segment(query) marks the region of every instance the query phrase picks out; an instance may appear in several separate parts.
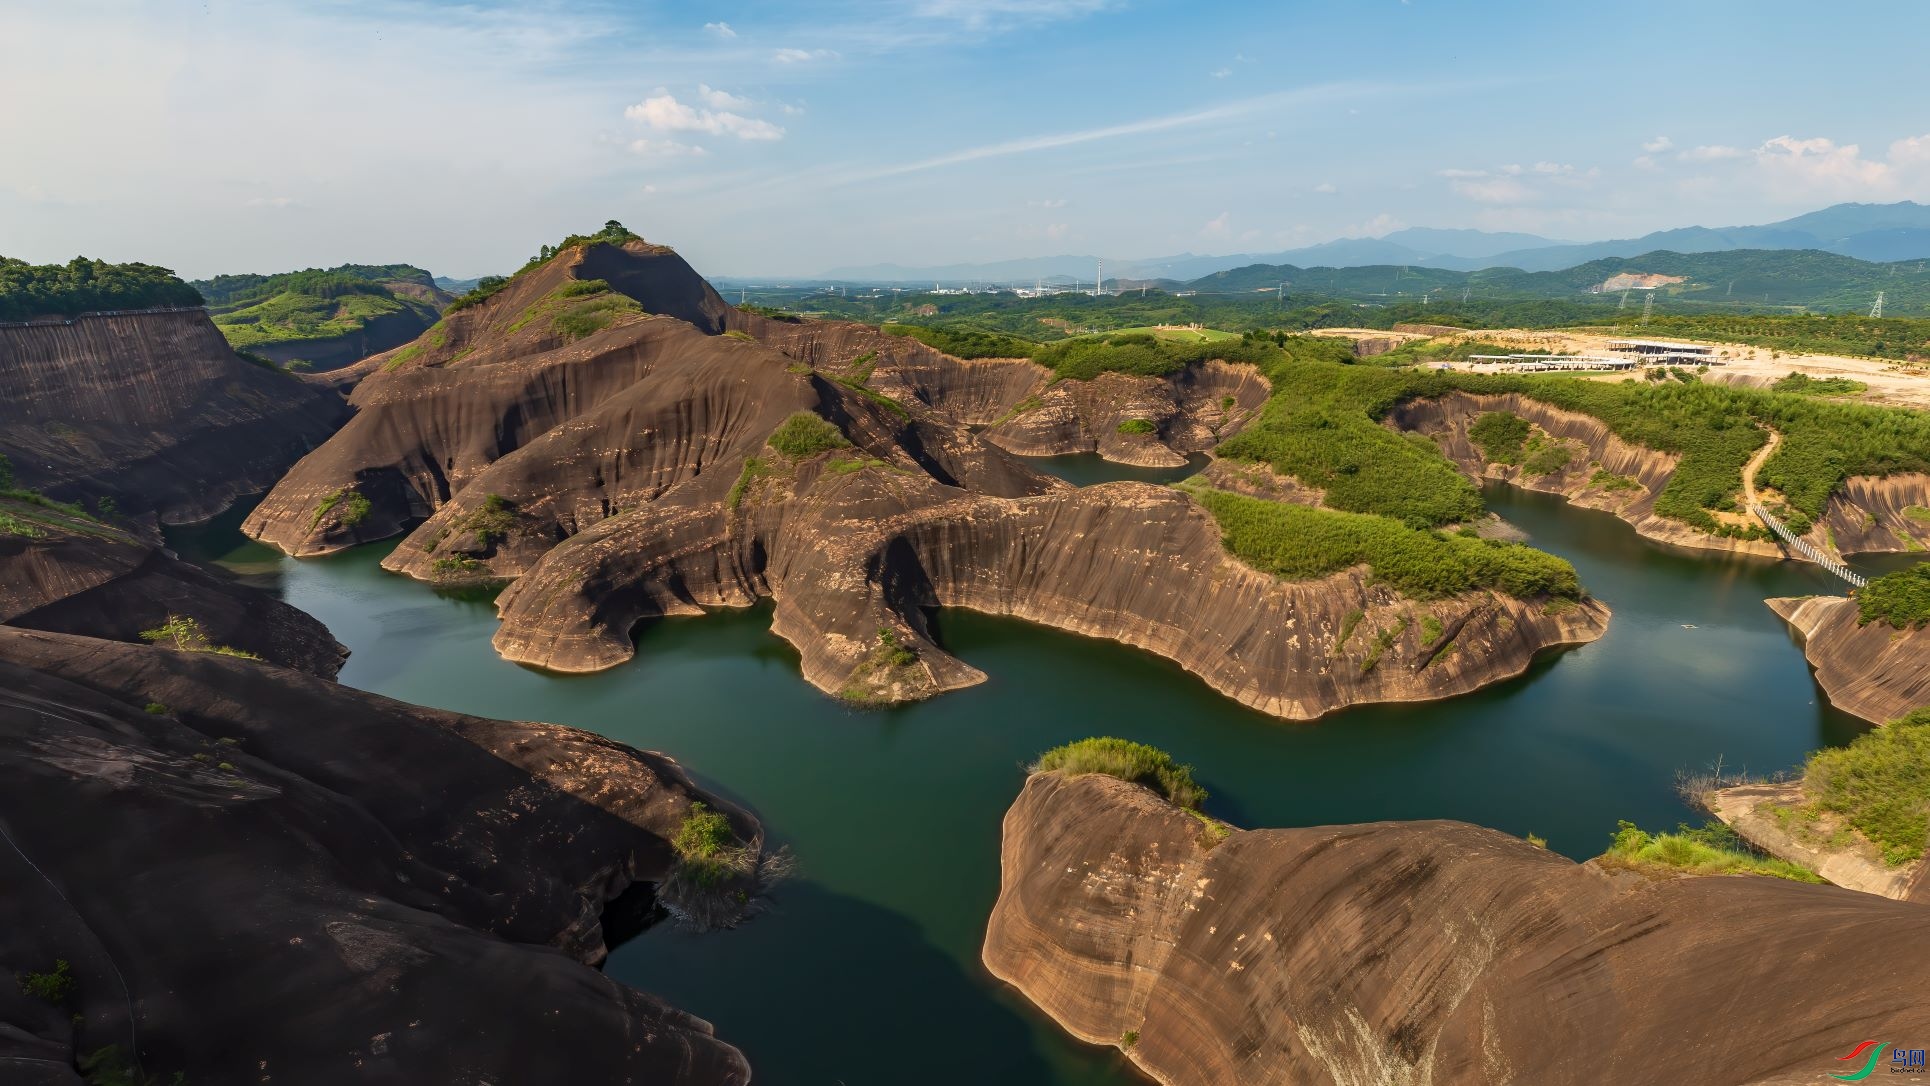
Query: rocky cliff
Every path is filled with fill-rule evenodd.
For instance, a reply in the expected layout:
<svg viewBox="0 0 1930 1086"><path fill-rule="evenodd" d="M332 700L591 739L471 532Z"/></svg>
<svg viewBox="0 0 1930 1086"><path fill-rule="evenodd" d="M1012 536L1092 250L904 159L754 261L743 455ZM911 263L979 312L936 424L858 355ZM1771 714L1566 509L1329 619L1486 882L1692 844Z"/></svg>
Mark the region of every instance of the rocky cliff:
<svg viewBox="0 0 1930 1086"><path fill-rule="evenodd" d="M222 646L250 653L272 662L329 678L338 673L346 653L319 621L274 597L172 556L151 534L121 522L105 523L67 510L0 499L0 514L8 517L13 530L0 528L0 623L23 628L69 633L139 643L143 633L183 619L191 622L208 647Z"/></svg>
<svg viewBox="0 0 1930 1086"><path fill-rule="evenodd" d="M1802 779L1780 782L1743 784L1713 790L1703 799L1710 813L1758 850L1808 868L1836 886L1894 899L1930 903L1930 862L1922 859L1896 867L1885 862L1880 850L1840 818L1826 811L1813 811Z"/></svg>
<svg viewBox="0 0 1930 1086"><path fill-rule="evenodd" d="M408 706L262 663L0 628L0 931L0 964L8 974L52 974L65 961L72 991L38 998L9 982L0 993L0 1057L30 1082L81 1084L77 1062L143 1068L155 1081L316 1083L549 1082L744 1084L745 1060L704 1022L595 971L607 948L602 917L612 900L647 897L677 870L671 839L696 801L726 812L734 835L755 847L762 833L752 816L698 790L675 762L565 727L481 719Z"/></svg>
<svg viewBox="0 0 1930 1086"><path fill-rule="evenodd" d="M1897 948L1930 945L1930 910L1845 890L1760 877L1659 878L1574 862L1495 831L1448 821L1286 829L1217 832L1143 788L1104 776L1034 775L1004 820L1001 891L984 941L984 963L1078 1038L1117 1046L1155 1081L1171 1084L1265 1084L1614 1083L1808 1083L1844 1066L1835 1059L1865 1037L1905 1036L1930 1014L1930 995L1911 972L1895 968Z"/></svg>
<svg viewBox="0 0 1930 1086"><path fill-rule="evenodd" d="M65 501L110 498L126 514L156 513L166 523L192 522L219 513L239 495L265 490L301 455L323 441L347 414L339 396L323 387L241 361L201 311L182 311L81 318L0 327L0 451L11 459L21 484Z"/></svg>
<svg viewBox="0 0 1930 1086"><path fill-rule="evenodd" d="M774 630L798 647L809 682L855 702L892 702L927 696L984 679L932 641L924 610L959 605L1123 641L1169 656L1230 696L1273 714L1304 720L1355 702L1445 697L1521 672L1539 649L1598 637L1607 613L1592 601L1571 608L1481 592L1418 606L1369 581L1364 569L1293 584L1254 572L1227 557L1214 520L1182 493L1133 483L1076 490L1034 472L971 428L998 410L1001 397L1034 397L1043 373L1029 362L967 363L875 330L728 316L732 336L708 334L702 290L673 282L688 266L652 246L569 251L447 322L447 342L410 347L356 389L357 418L291 472L248 520L247 531L298 556L407 532L384 566L430 582L509 578L495 647L508 659L565 672L593 671L629 660L637 622L776 598ZM669 279L670 305L643 291L638 308L579 338L559 334L541 318L549 299L596 295L580 276L592 269L603 284ZM1211 365L1158 385L1224 421L1264 396L1265 383L1245 367ZM778 433L800 419L822 439L807 450L791 449ZM697 307L698 324L651 314Z"/></svg>
<svg viewBox="0 0 1930 1086"><path fill-rule="evenodd" d="M1930 628L1900 631L1881 621L1861 625L1858 604L1851 598L1823 596L1767 600L1767 604L1802 639L1806 657L1831 705L1877 724L1886 723L1930 703Z"/></svg>

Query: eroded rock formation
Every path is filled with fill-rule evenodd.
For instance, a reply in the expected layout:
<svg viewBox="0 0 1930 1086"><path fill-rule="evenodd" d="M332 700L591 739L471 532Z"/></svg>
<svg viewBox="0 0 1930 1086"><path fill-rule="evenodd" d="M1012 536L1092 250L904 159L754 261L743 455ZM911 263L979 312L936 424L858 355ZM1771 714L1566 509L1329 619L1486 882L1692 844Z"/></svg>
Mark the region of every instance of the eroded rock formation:
<svg viewBox="0 0 1930 1086"><path fill-rule="evenodd" d="M1856 601L1844 596L1769 599L1766 604L1801 637L1806 657L1832 706L1881 725L1930 703L1930 627L1901 631L1880 620L1862 624Z"/></svg>
<svg viewBox="0 0 1930 1086"><path fill-rule="evenodd" d="M1762 877L1657 878L1574 862L1498 832L1448 821L1229 832L1214 846L1202 821L1142 788L1106 776L1034 775L1004 820L1001 892L985 937L984 963L1081 1040L1118 1046L1153 1079L1173 1086L1433 1083L1660 1084L1680 1082L1687 1066L1703 1082L1812 1083L1861 1038L1906 1035L1930 1014L1930 991L1894 962L1898 948L1930 945L1930 909L1839 889Z"/></svg>
<svg viewBox="0 0 1930 1086"><path fill-rule="evenodd" d="M0 512L12 505L30 534L0 533L0 624L131 642L175 619L189 619L209 646L226 646L317 675L333 678L347 654L319 621L274 597L172 556L150 535L133 526L104 523L42 507L0 502Z"/></svg>
<svg viewBox="0 0 1930 1086"><path fill-rule="evenodd" d="M1836 886L1894 899L1930 903L1930 863L1922 859L1896 867L1886 863L1879 849L1836 816L1822 811L1812 823L1804 817L1788 818L1810 804L1802 779L1771 783L1750 783L1712 790L1705 800L1709 812L1757 849L1807 868Z"/></svg>
<svg viewBox="0 0 1930 1086"><path fill-rule="evenodd" d="M89 317L0 327L0 452L10 457L20 484L68 501L109 498L126 514L155 513L166 523L204 520L226 508L237 496L266 490L300 456L323 441L347 414L339 396L323 386L241 361L202 311Z"/></svg>
<svg viewBox="0 0 1930 1086"><path fill-rule="evenodd" d="M8 983L0 993L0 1057L50 1083L81 1083L76 1058L116 1045L159 1081L179 1070L192 1082L550 1082L742 1084L750 1077L744 1059L703 1021L602 976L604 907L629 887L662 882L676 862L671 840L694 801L725 811L738 837L756 843L762 833L752 816L698 790L675 762L569 728L475 718L409 706L265 664L0 627L0 886L0 963L11 977L70 963L72 995L50 1003Z"/></svg>

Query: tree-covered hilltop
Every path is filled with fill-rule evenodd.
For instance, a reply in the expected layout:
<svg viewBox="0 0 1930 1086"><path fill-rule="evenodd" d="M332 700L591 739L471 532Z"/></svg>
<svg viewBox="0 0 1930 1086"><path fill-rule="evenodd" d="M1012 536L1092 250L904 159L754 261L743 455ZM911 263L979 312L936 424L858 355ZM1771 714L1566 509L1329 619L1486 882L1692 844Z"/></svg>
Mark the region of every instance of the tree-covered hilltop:
<svg viewBox="0 0 1930 1086"><path fill-rule="evenodd" d="M326 269L314 268L279 274L230 274L195 283L209 302L213 319L231 345L239 349L350 336L363 330L372 320L393 315L412 315L414 332L434 323L448 297L425 270L409 265L347 265Z"/></svg>
<svg viewBox="0 0 1930 1086"><path fill-rule="evenodd" d="M65 264L33 265L21 260L0 256L0 320L16 321L45 316L69 316L89 312L203 305L203 296L168 269L143 263L117 264L77 257Z"/></svg>
<svg viewBox="0 0 1930 1086"><path fill-rule="evenodd" d="M547 262L558 254L574 247L601 244L621 245L641 238L617 220L608 220L598 232L588 235L569 235L556 245L545 244L514 273L508 276L487 276L480 279L474 288L454 300L447 308L451 311L463 309L486 300L507 286L513 278Z"/></svg>

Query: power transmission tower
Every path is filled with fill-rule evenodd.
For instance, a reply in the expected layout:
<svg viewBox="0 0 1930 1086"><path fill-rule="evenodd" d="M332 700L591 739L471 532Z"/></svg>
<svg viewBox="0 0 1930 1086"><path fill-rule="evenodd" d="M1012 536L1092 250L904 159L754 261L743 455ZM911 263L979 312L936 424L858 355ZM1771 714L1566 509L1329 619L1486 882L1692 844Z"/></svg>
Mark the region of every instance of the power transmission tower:
<svg viewBox="0 0 1930 1086"><path fill-rule="evenodd" d="M1626 290L1622 292L1620 301L1618 305L1618 310L1625 310L1630 291Z"/></svg>
<svg viewBox="0 0 1930 1086"><path fill-rule="evenodd" d="M1870 318L1882 318L1883 312L1885 297L1885 292L1880 291L1877 296L1870 311Z"/></svg>
<svg viewBox="0 0 1930 1086"><path fill-rule="evenodd" d="M1645 303L1641 322L1644 327L1648 324L1653 310L1654 294L1651 290L1645 297Z"/></svg>

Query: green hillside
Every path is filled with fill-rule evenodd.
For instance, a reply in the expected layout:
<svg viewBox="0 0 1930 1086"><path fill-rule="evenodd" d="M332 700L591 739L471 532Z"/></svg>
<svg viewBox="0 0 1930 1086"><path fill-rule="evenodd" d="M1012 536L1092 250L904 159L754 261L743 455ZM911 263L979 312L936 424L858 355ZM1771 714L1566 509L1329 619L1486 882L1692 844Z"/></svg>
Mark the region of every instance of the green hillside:
<svg viewBox="0 0 1930 1086"><path fill-rule="evenodd" d="M383 340L400 336L402 342L434 323L450 299L425 270L408 265L345 265L329 269L312 269L272 275L252 274L224 275L194 284L208 300L214 322L236 349L296 345L306 341L335 340L365 331L376 320L390 316L398 330Z"/></svg>

